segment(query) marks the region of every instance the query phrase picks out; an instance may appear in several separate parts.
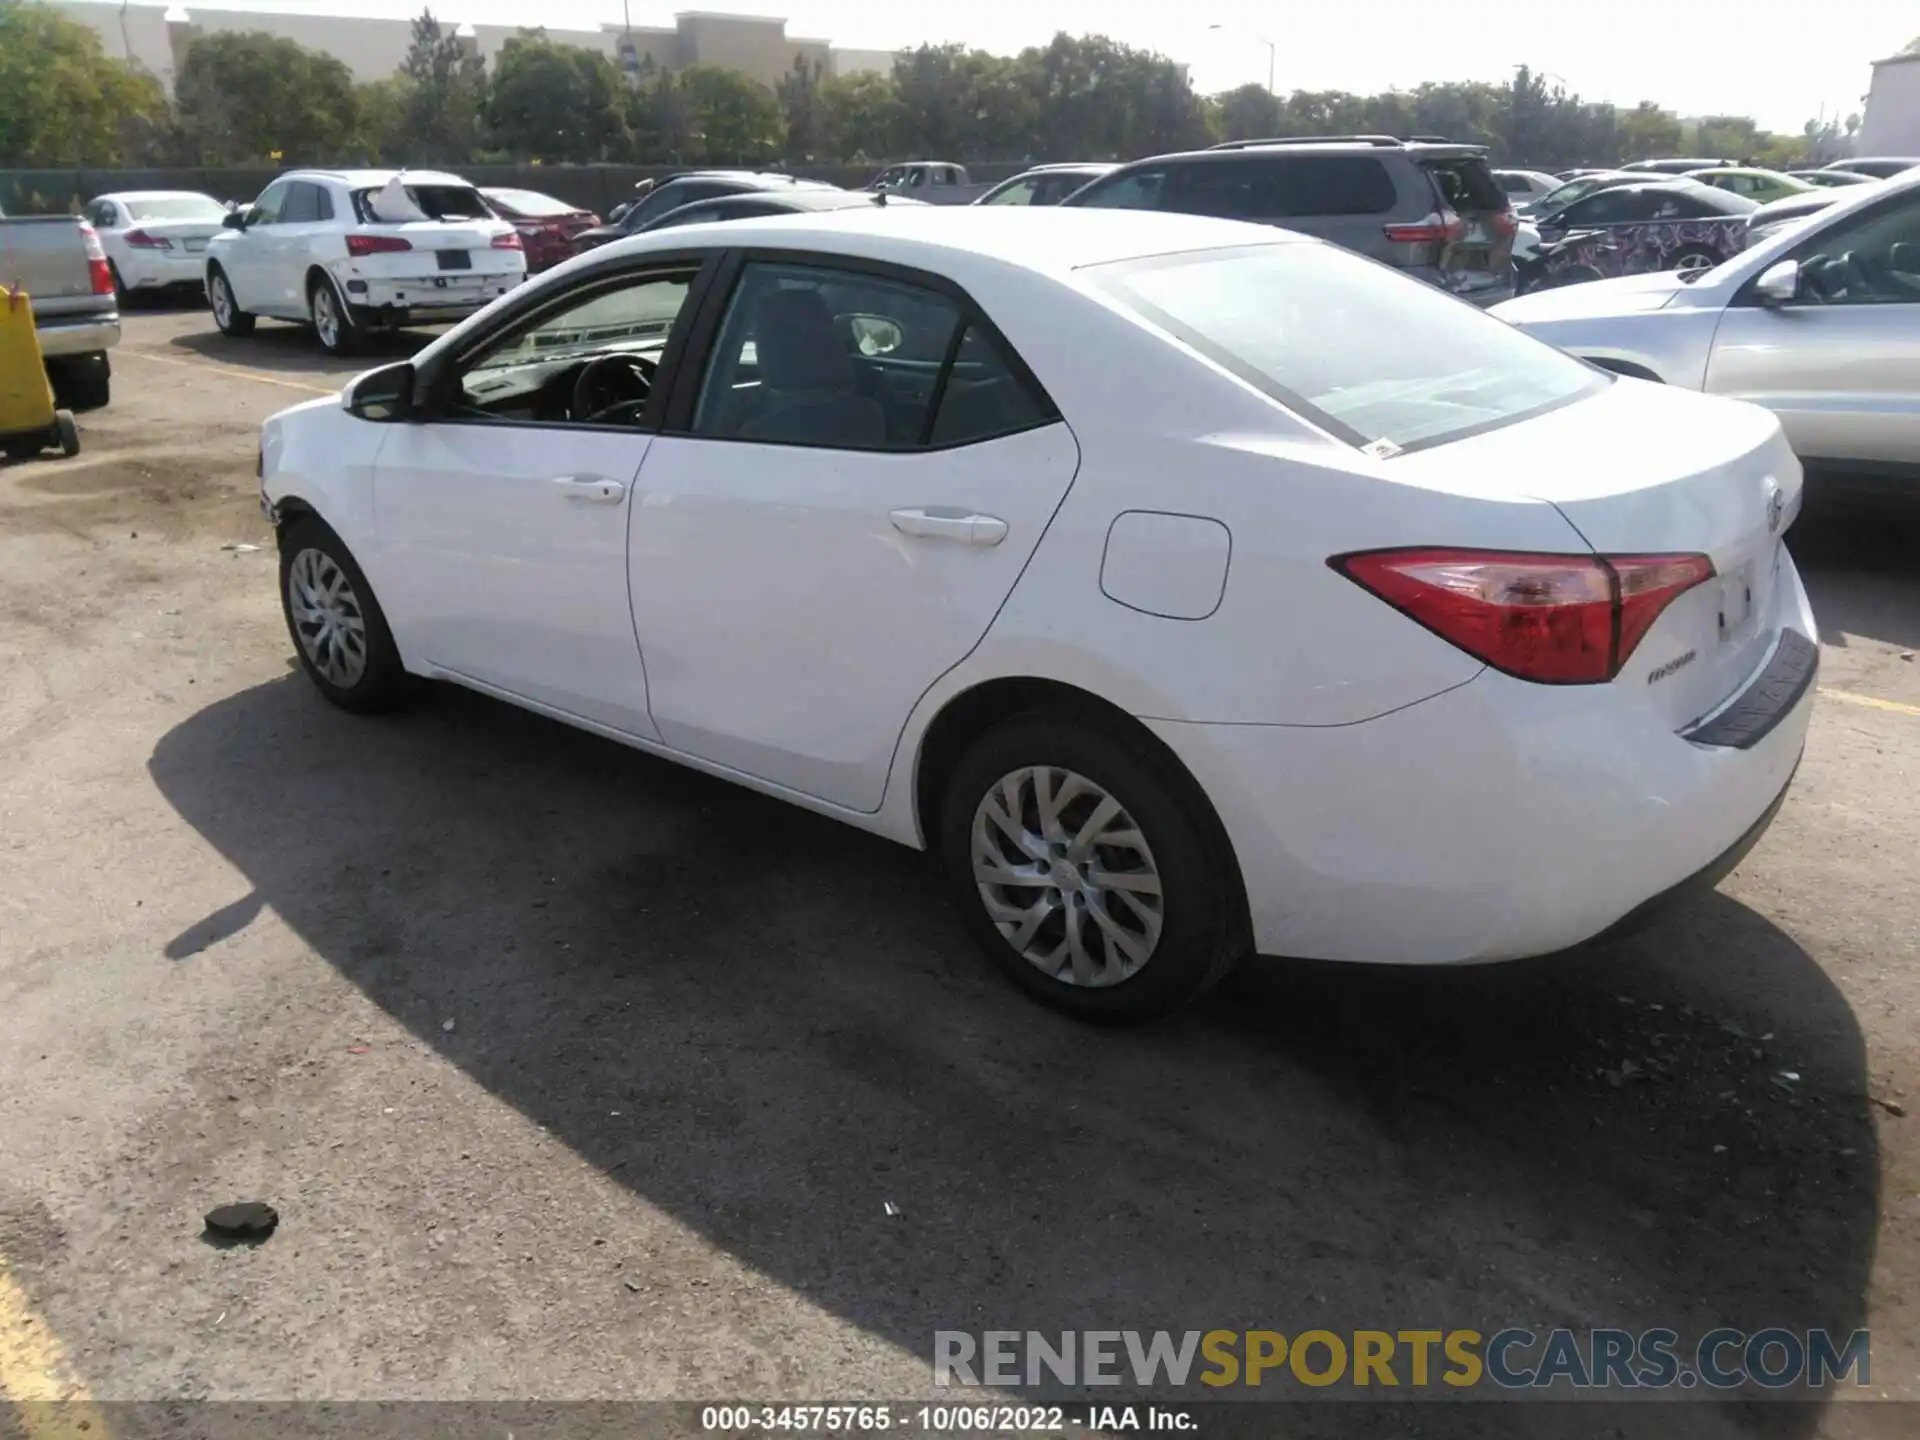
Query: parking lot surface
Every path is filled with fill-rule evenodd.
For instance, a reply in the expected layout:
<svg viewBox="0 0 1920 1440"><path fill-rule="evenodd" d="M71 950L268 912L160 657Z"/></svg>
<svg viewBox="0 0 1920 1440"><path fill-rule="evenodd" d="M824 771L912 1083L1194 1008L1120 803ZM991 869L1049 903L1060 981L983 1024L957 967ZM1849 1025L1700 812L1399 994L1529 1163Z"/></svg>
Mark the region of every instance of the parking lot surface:
<svg viewBox="0 0 1920 1440"><path fill-rule="evenodd" d="M1427 1406L1403 1434L1912 1435L1919 1393L1920 1121L1920 904L1920 518L1817 495L1792 538L1824 629L1821 701L1797 784L1777 825L1729 881L1631 940L1516 965L1432 973L1257 961L1170 1024L1115 1033L1073 1025L1022 1000L972 950L920 855L469 694L445 690L376 722L332 712L293 667L253 477L258 422L350 374L288 326L229 341L188 308L129 317L110 408L83 418L83 454L0 470L0 1392L149 1399L909 1397L928 1393L936 1329L1550 1327L1872 1329L1872 1386L1828 1407L1696 1403L1598 1425L1580 1406ZM275 1204L281 1229L258 1249L203 1244L202 1212L241 1198ZM1329 1407L1288 1410L1261 1433L1347 1433ZM390 337L366 363L409 353L420 337ZM1581 866L1580 835L1541 836Z"/></svg>

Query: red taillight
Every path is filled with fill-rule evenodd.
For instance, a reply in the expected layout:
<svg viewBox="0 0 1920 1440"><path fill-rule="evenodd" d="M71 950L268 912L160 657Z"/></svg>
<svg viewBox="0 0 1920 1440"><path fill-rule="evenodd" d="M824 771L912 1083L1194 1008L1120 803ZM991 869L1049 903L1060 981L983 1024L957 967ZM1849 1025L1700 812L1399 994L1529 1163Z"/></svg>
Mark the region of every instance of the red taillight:
<svg viewBox="0 0 1920 1440"><path fill-rule="evenodd" d="M126 233L123 238L126 244L135 248L160 249L171 249L171 242L167 238L153 235L143 229L135 229Z"/></svg>
<svg viewBox="0 0 1920 1440"><path fill-rule="evenodd" d="M347 234L346 244L349 255L353 257L362 257L374 254L409 251L413 248L410 241L403 237L377 234Z"/></svg>
<svg viewBox="0 0 1920 1440"><path fill-rule="evenodd" d="M1589 556L1433 548L1411 548L1335 556L1328 564L1461 650L1510 675L1541 684L1601 683L1613 679L1668 603L1715 574L1710 558L1696 554Z"/></svg>
<svg viewBox="0 0 1920 1440"><path fill-rule="evenodd" d="M1495 235L1502 238L1508 238L1517 234L1518 218L1511 208L1494 213L1492 220L1492 228Z"/></svg>
<svg viewBox="0 0 1920 1440"><path fill-rule="evenodd" d="M524 243L518 231L510 231L504 234L495 236L491 242L491 248L507 250L524 250Z"/></svg>
<svg viewBox="0 0 1920 1440"><path fill-rule="evenodd" d="M1457 214L1448 210L1441 210L1430 214L1421 221L1413 224L1388 225L1384 227L1385 238L1393 243L1423 244L1452 242L1463 238L1467 232L1467 223Z"/></svg>
<svg viewBox="0 0 1920 1440"><path fill-rule="evenodd" d="M92 293L96 295L112 294L115 289L111 266L105 258L89 258L90 285Z"/></svg>

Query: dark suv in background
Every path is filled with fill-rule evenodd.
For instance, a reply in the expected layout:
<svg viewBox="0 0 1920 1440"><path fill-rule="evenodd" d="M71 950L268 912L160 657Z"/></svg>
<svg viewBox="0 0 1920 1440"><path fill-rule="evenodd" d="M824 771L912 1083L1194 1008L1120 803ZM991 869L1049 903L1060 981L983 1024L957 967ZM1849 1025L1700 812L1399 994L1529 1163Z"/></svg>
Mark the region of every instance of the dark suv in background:
<svg viewBox="0 0 1920 1440"><path fill-rule="evenodd" d="M1064 205L1163 210L1267 223L1321 238L1394 266L1476 304L1488 306L1514 296L1512 249L1517 223L1508 198L1488 166L1484 148L1421 138L1401 140L1386 135L1233 141L1205 151L1159 156L1124 165L1065 199Z"/></svg>

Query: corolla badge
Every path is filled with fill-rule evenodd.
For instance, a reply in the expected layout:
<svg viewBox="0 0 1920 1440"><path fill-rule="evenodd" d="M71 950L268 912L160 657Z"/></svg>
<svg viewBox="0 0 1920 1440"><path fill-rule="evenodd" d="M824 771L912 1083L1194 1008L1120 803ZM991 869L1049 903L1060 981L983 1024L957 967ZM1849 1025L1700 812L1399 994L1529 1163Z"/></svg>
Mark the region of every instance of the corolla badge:
<svg viewBox="0 0 1920 1440"><path fill-rule="evenodd" d="M1783 493L1777 483L1769 478L1766 508L1769 532L1777 535L1781 529L1786 505Z"/></svg>

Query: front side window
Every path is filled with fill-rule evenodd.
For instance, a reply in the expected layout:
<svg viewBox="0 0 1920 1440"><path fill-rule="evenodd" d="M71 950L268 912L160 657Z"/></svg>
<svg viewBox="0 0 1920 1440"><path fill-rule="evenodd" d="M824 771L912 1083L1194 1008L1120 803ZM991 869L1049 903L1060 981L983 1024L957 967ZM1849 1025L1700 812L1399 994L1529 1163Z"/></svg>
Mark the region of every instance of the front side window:
<svg viewBox="0 0 1920 1440"><path fill-rule="evenodd" d="M1039 183L1037 177L1024 177L997 190L984 203L991 205L1029 205L1034 203Z"/></svg>
<svg viewBox="0 0 1920 1440"><path fill-rule="evenodd" d="M1430 286L1393 274L1332 245L1293 242L1119 262L1082 271L1092 284L1172 338L1349 443L1386 456L1494 429L1573 402L1612 382L1593 368Z"/></svg>
<svg viewBox="0 0 1920 1440"><path fill-rule="evenodd" d="M864 450L906 450L971 443L1051 421L1052 408L1010 360L995 337L954 297L904 280L826 267L754 262L746 265L723 320L694 416L693 432L706 438Z"/></svg>
<svg viewBox="0 0 1920 1440"><path fill-rule="evenodd" d="M480 352L460 363L454 418L506 421L518 424L566 424L638 428L650 394L668 379L658 374L660 358L697 274L694 267L678 267L592 287L484 346Z"/></svg>
<svg viewBox="0 0 1920 1440"><path fill-rule="evenodd" d="M1152 210L1160 208L1168 171L1162 168L1133 171L1097 182L1072 196L1068 204L1097 208L1114 208Z"/></svg>
<svg viewBox="0 0 1920 1440"><path fill-rule="evenodd" d="M1815 303L1854 305L1920 304L1920 194L1910 194L1898 203L1855 214L1807 239L1792 257L1801 265L1802 294Z"/></svg>
<svg viewBox="0 0 1920 1440"><path fill-rule="evenodd" d="M292 186L292 181L276 181L267 188L254 203L250 224L264 225L277 223Z"/></svg>

